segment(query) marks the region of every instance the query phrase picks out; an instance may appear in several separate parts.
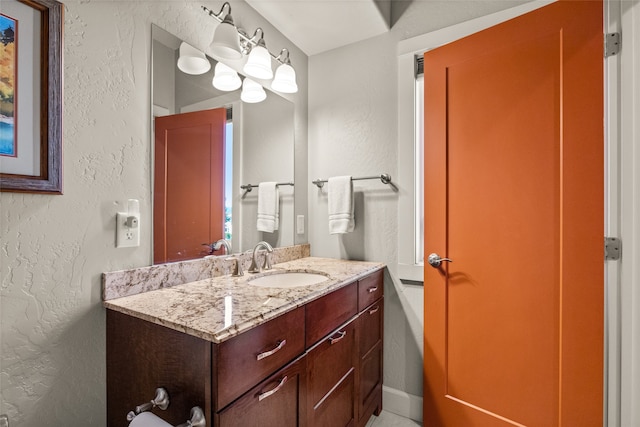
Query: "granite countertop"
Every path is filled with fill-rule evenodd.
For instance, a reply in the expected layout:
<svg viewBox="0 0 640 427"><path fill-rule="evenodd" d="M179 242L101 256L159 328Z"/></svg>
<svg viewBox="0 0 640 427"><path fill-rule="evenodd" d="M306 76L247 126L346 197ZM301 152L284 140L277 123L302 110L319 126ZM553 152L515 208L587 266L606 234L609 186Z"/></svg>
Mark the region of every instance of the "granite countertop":
<svg viewBox="0 0 640 427"><path fill-rule="evenodd" d="M223 341L326 294L384 267L382 263L311 257L307 257L273 265L273 270L255 274L247 273L242 277L221 276L119 298L104 301L105 307L216 343ZM283 271L323 273L328 276L326 281L313 285L290 288L259 287L246 283L252 278L268 274L273 274Z"/></svg>

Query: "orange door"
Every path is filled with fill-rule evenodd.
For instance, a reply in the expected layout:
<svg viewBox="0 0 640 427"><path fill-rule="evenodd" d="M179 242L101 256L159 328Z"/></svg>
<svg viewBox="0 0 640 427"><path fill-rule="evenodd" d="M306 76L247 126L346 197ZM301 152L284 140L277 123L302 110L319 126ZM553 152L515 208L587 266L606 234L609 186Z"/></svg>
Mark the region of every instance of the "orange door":
<svg viewBox="0 0 640 427"><path fill-rule="evenodd" d="M453 260L435 268L425 265L424 426L468 427L479 426L602 426L603 414L603 264L603 175L603 50L602 3L598 1L560 1L425 54L425 254L435 253Z"/></svg>
<svg viewBox="0 0 640 427"><path fill-rule="evenodd" d="M201 257L209 253L202 243L211 243L223 237L224 223L224 137L226 117L226 109L217 109L155 118L155 167L154 190L154 263L161 263Z"/></svg>

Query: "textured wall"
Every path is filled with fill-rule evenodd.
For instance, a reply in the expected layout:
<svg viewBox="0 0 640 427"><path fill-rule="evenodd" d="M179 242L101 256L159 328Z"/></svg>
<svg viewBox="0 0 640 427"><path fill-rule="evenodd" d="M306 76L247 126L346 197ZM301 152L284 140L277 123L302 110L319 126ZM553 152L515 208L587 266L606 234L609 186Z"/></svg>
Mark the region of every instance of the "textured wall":
<svg viewBox="0 0 640 427"><path fill-rule="evenodd" d="M151 23L155 23L200 48L208 47L215 22L200 10L201 3L218 11L223 2L149 1L65 1L64 56L64 196L0 193L0 275L1 291L0 314L0 413L8 413L12 425L24 427L61 426L105 426L105 317L101 302L101 272L148 265L151 259L150 238L150 89L149 68ZM242 2L233 2L235 23L251 30L260 25L264 27L271 48L289 47L298 75L299 93L291 97L296 103L296 156L306 162L307 120L307 57ZM128 198L140 199L142 228L142 245L138 248L115 249L115 213L125 205ZM296 207L306 212L306 186L301 191L303 199ZM306 181L306 167L300 167L296 174Z"/></svg>
<svg viewBox="0 0 640 427"><path fill-rule="evenodd" d="M309 176L325 178L336 175L366 176L387 173L397 177L397 46L399 41L513 6L524 2L498 1L462 1L448 2L392 1L392 30L386 34L311 57L309 82ZM328 235L327 204L326 192L312 188L309 195L310 229L309 233L312 255L350 258L385 262L389 267L392 280L387 280L385 314L384 385L414 395L422 396L422 288L402 286L394 272L397 259L397 193L377 181L355 181L356 213L356 230L351 234L342 236Z"/></svg>

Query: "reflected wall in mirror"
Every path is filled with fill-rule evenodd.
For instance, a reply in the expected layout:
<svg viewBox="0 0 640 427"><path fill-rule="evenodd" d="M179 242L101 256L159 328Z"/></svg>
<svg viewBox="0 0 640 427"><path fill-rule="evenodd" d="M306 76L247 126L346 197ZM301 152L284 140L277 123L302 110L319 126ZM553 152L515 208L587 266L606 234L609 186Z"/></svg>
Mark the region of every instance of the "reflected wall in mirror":
<svg viewBox="0 0 640 427"><path fill-rule="evenodd" d="M158 26L152 24L152 109L153 221L153 264L204 257L210 254L209 245L221 238L229 239L234 253L252 249L258 241L265 240L275 247L294 245L294 186L279 185L279 228L272 233L257 231L258 191L257 186L249 191L241 189L241 185L257 185L262 182L290 183L294 178L294 104L267 89L267 99L258 103L245 103L240 100L241 89L230 92L222 92L213 87L212 82L216 61L207 56L212 68L202 75L190 75L179 70L177 64L181 40ZM221 255L225 251L219 250L213 255Z"/></svg>

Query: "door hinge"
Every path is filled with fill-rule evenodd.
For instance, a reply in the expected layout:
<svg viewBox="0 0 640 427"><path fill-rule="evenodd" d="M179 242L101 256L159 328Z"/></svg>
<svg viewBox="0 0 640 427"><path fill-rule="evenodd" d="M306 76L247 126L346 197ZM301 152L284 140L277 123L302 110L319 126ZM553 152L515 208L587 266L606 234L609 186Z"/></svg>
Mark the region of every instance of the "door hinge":
<svg viewBox="0 0 640 427"><path fill-rule="evenodd" d="M609 33L605 34L604 39L605 37L604 44L604 54L605 58L611 56L618 54L620 52L621 44L621 34L616 32L617 33Z"/></svg>
<svg viewBox="0 0 640 427"><path fill-rule="evenodd" d="M621 258L622 244L621 240L619 238L611 237L605 237L604 254L605 252L605 260L618 260Z"/></svg>

